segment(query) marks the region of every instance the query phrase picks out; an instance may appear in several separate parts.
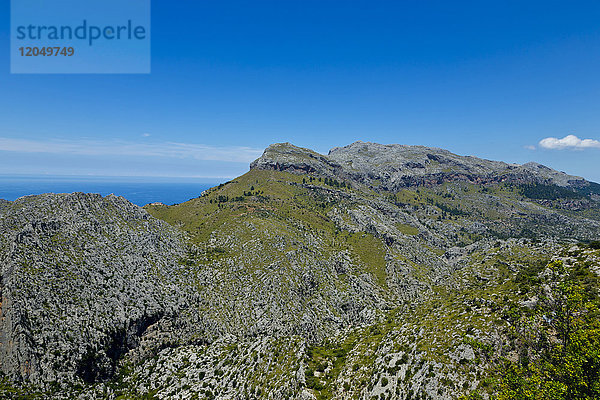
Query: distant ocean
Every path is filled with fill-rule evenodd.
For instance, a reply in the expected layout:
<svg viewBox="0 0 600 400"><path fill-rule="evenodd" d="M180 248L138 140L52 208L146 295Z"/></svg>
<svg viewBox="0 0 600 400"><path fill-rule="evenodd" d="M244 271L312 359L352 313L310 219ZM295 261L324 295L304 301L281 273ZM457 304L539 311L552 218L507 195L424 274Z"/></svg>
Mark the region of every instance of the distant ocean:
<svg viewBox="0 0 600 400"><path fill-rule="evenodd" d="M98 193L104 196L112 193L125 198L135 204L142 206L149 203L159 202L170 205L184 202L197 197L205 190L226 180L212 182L159 178L154 180L150 178L144 178L78 177L27 177L0 176L0 199L14 201L21 196L46 193L70 193L75 192Z"/></svg>

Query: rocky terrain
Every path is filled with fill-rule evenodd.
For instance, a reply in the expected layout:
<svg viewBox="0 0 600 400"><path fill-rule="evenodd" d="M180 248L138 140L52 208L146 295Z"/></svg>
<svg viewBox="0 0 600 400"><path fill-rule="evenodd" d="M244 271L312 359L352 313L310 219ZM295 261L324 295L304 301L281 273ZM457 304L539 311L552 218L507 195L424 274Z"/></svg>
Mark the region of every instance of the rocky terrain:
<svg viewBox="0 0 600 400"><path fill-rule="evenodd" d="M152 204L140 209L122 198L81 193L29 196L10 202L0 201L0 246L1 290L0 341L1 397L79 398L368 399L453 399L475 391L486 399L494 390L486 382L493 354L506 354L506 311L516 304L526 308L536 300L531 295L542 282L546 267L554 258L573 270L599 273L599 251L584 244L600 239L600 185L533 163L519 165L459 156L441 149L357 142L324 155L288 144L271 145L246 174L179 205Z"/></svg>
<svg viewBox="0 0 600 400"><path fill-rule="evenodd" d="M2 308L0 323L0 355L2 372L13 381L27 381L40 384L70 382L77 380L89 383L112 376L122 355L139 344L139 335L159 320L173 316L185 310L191 298L179 282L180 268L178 261L186 252L187 247L180 233L122 198L74 193L76 194L28 196L7 205L0 214L0 252Z"/></svg>
<svg viewBox="0 0 600 400"><path fill-rule="evenodd" d="M386 190L396 190L411 186L434 185L445 182L462 181L481 184L506 182L530 184L545 184L580 189L594 186L597 191L598 186L580 177L570 176L533 162L522 165L486 160L470 156L466 157L456 155L446 150L421 146L391 145L384 145L359 141L344 147L332 149L326 157L306 149L299 148L287 143L275 144L266 149L262 157L251 164L253 169L270 169L300 173L316 173L322 176L346 177L350 179Z"/></svg>

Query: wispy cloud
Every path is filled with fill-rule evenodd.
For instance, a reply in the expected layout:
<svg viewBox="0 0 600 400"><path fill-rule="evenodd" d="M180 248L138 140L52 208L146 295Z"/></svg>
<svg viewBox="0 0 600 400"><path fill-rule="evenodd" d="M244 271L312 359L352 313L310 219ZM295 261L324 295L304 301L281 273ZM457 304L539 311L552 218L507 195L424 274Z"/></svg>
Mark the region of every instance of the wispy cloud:
<svg viewBox="0 0 600 400"><path fill-rule="evenodd" d="M41 153L95 156L128 156L182 158L190 158L199 160L214 161L236 162L245 163L250 162L262 155L262 149L239 146L215 146L176 142L168 142L138 143L116 140L99 141L95 140L37 140L6 138L0 137L0 151L31 153Z"/></svg>
<svg viewBox="0 0 600 400"><path fill-rule="evenodd" d="M539 142L539 146L546 149L556 149L554 150L573 149L600 148L600 141L592 139L581 139L574 135L568 135L561 139L552 137L544 138Z"/></svg>

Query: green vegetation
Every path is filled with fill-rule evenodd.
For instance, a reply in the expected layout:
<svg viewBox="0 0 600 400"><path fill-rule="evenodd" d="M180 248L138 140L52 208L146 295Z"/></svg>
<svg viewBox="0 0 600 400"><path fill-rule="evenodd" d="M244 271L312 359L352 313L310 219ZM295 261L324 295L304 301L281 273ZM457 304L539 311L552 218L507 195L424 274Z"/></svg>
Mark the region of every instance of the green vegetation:
<svg viewBox="0 0 600 400"><path fill-rule="evenodd" d="M600 399L600 299L598 295L600 287L600 277L588 269L592 265L579 249L569 255L577 257L577 261L567 268L562 261L556 261L544 266L537 264L524 268L515 276L514 281L522 293L528 293L538 299L533 308L525 308L506 298L502 316L509 323L505 329L504 354L496 354L492 356L497 367L488 370L488 382L493 383L487 387L495 400L590 399ZM481 399L482 391L478 390L464 399ZM490 349L478 349L478 353L490 355Z"/></svg>
<svg viewBox="0 0 600 400"><path fill-rule="evenodd" d="M378 284L382 287L386 285L386 267L385 256L386 252L384 244L378 239L371 234L363 233L357 233L359 234L348 235L346 238L346 242L350 246L351 250L365 266L367 271L371 273L375 277Z"/></svg>
<svg viewBox="0 0 600 400"><path fill-rule="evenodd" d="M535 199L546 200L569 199L575 199L582 198L585 196L573 190L554 185L531 184L529 185L520 185L519 188L522 195L528 198Z"/></svg>
<svg viewBox="0 0 600 400"><path fill-rule="evenodd" d="M399 224L396 224L397 229L402 233L406 235L414 236L419 234L419 230L417 228L410 225L403 224L397 223Z"/></svg>
<svg viewBox="0 0 600 400"><path fill-rule="evenodd" d="M201 251L187 256L181 263L191 267L199 263L206 264L227 257L231 249L216 248L206 243L214 232L229 232L236 237L240 244L255 238L256 233L245 228L251 225L261 227L264 231L279 235L280 240L285 238L287 242L294 243L296 248L302 244L298 239L310 234L319 237L329 245L325 249L331 253L347 250L364 271L372 274L377 284L384 287L386 283L385 245L370 233L355 233L341 232L327 215L335 203L328 201L326 196L327 192L302 187L301 182L307 182L320 187L333 186L342 191L349 191L350 184L327 178L297 175L273 171L253 170L229 183L209 190L206 195L175 206L146 206L147 210L155 216L183 229L188 232ZM261 242L266 252L261 254L262 260L277 259L279 254L275 252L277 245L269 246ZM255 269L261 265L254 264Z"/></svg>
<svg viewBox="0 0 600 400"><path fill-rule="evenodd" d="M0 376L0 398L10 400L26 400L43 399L48 397L49 393L45 393L40 390L36 388L31 386L27 387L19 387L10 382L6 376Z"/></svg>
<svg viewBox="0 0 600 400"><path fill-rule="evenodd" d="M318 345L313 345L308 348L306 354L307 361L306 380L307 387L313 390L318 400L325 400L333 398L338 392L352 392L357 393L369 384L369 380L377 370L377 349L396 326L401 309L397 309L389 312L381 323L365 328L355 329L337 338L331 338ZM354 377L352 384L347 382L340 387L337 382L339 375L352 373ZM399 370L400 365L408 360L406 355L403 362L398 362L397 366L390 368L388 372L395 373ZM390 382L385 376L382 380L382 387L384 382Z"/></svg>
<svg viewBox="0 0 600 400"><path fill-rule="evenodd" d="M577 189L578 192L585 195L595 194L596 195L600 195L600 184L593 182L589 182L589 186Z"/></svg>
<svg viewBox="0 0 600 400"><path fill-rule="evenodd" d="M534 315L522 322L521 329L515 332L519 353L519 361L506 360L503 364L502 373L499 384L498 400L557 399L600 399L600 323L598 319L598 304L590 300L581 286L571 283L561 283L553 293L554 299L537 309Z"/></svg>
<svg viewBox="0 0 600 400"><path fill-rule="evenodd" d="M379 313L372 327L350 329L336 337L309 342L306 354L306 385L318 399L329 399L344 393L356 395L365 389L383 388L388 399L403 391L415 398L426 395L423 387L412 389L410 384L414 376L427 380L437 376L440 383L439 391L458 394L470 391L472 381L479 386L470 398L482 398L484 393L500 396L505 387L489 367L500 362L494 344L485 338L488 332L503 331L525 317L534 319L534 314L519 303L537 294L546 281L543 276L547 268L549 245L537 245L536 240L550 227L524 218L510 219L511 215L526 215L531 212L522 197L537 199L580 198L578 193L553 186L503 184L480 186L464 182L451 182L432 187L422 187L382 195L370 189L311 174L299 175L276 171L253 170L228 184L211 190L204 196L174 207L147 206L152 214L184 229L204 252L189 255L182 263L192 269L199 263L212 267L232 257L243 257L249 277L267 267L269 260L287 259L286 254L295 254L308 248L322 260L329 260L342 253L350 255L350 264L338 269L336 278L321 274L307 287L302 286L302 295L309 301L327 293L325 286L330 284L343 291L354 276L366 273L371 275L384 296L389 295L395 278L402 285L411 280L427 287L427 295L393 310ZM499 238L494 248L484 248L465 257L466 264L441 280L434 281L437 272L419 254L435 257L444 256L446 246L465 246L489 238ZM379 228L381 214L375 213L373 204L382 199L389 203L384 207L396 207L418 220L419 226L394 221L390 226L409 238L389 238ZM598 285L588 267L576 265L572 271L587 294ZM513 365L502 364L524 382L534 373L520 360ZM476 352L474 359L449 355L462 345ZM218 236L232 238L234 243L226 248L206 244ZM447 245L426 241L432 231ZM519 346L516 333L505 333L515 348ZM407 273L398 279L395 264L402 266ZM531 239L518 242L505 240L517 236ZM452 373L459 373L461 382L451 379ZM402 240L403 252L393 243ZM587 248L595 249L595 242L588 241ZM288 280L297 279L287 269ZM528 365L535 366L533 352ZM446 367L434 368L437 362ZM502 363L509 362L503 354Z"/></svg>

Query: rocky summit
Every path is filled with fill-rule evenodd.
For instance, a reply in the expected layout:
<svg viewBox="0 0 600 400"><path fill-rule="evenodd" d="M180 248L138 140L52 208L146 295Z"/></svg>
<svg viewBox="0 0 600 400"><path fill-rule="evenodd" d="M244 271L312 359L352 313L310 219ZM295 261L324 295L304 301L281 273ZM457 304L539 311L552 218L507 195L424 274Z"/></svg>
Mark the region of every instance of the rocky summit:
<svg viewBox="0 0 600 400"><path fill-rule="evenodd" d="M533 162L522 165L486 160L470 156L466 157L456 155L446 150L421 146L391 145L384 145L359 141L347 146L332 149L326 157L307 149L299 148L288 143L271 145L258 160L252 163L252 169L271 169L290 172L303 173L315 172L324 176L335 176L342 177L387 190L397 190L412 186L429 186L445 182L460 181L482 184L507 182L523 184L542 184L581 189L595 186L596 191L600 188L580 177L571 176Z"/></svg>
<svg viewBox="0 0 600 400"><path fill-rule="evenodd" d="M549 315L562 315L559 301L570 287L565 303L580 298L576 332L588 332L577 342L594 350L598 333L582 323L598 301L600 261L600 185L535 163L520 165L456 155L438 148L357 142L324 155L286 143L270 145L245 175L213 188L184 203L171 206L156 203L140 208L120 197L78 193L27 196L12 202L0 200L0 398L163 399L418 399L504 398L519 391L497 371L500 364L524 382L536 382L537 391L545 390L541 380L535 381L538 365L554 365L551 350L567 336L558 336L560 326ZM592 381L599 361L582 360L585 378ZM545 345L530 346L524 338L544 332ZM595 394L593 383L579 392ZM565 392L576 385L564 378ZM524 321L537 324L534 331ZM580 348L574 354L589 354Z"/></svg>

